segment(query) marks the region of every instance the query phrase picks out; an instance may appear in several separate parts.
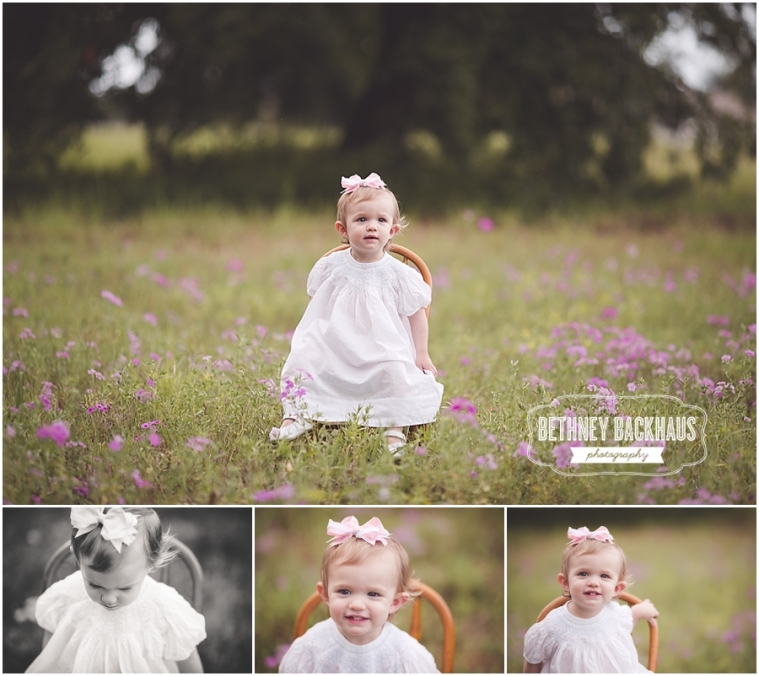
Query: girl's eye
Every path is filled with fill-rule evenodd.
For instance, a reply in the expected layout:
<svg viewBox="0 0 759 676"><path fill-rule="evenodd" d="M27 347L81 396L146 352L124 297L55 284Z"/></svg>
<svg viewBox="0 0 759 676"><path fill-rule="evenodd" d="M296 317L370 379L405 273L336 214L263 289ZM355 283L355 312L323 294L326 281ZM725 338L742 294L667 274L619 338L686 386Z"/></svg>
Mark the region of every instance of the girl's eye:
<svg viewBox="0 0 759 676"><path fill-rule="evenodd" d="M101 587L93 583L89 583L89 586L92 588L96 589L100 589Z"/></svg>
<svg viewBox="0 0 759 676"><path fill-rule="evenodd" d="M377 592L370 592L367 594L371 597L378 597L381 595Z"/></svg>
<svg viewBox="0 0 759 676"><path fill-rule="evenodd" d="M126 592L130 591L131 589L131 587L126 587L128 588L120 588L119 591Z"/></svg>
<svg viewBox="0 0 759 676"><path fill-rule="evenodd" d="M582 576L586 576L588 574L585 572L580 572L578 575L582 577Z"/></svg>
<svg viewBox="0 0 759 676"><path fill-rule="evenodd" d="M341 595L346 595L350 594L350 591L346 589L339 589L337 593Z"/></svg>

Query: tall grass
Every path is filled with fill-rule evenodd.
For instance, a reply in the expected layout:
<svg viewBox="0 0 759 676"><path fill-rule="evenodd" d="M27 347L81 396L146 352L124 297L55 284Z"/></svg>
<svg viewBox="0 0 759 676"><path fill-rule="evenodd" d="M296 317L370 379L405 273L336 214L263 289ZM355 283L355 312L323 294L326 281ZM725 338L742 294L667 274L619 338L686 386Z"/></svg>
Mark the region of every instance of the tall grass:
<svg viewBox="0 0 759 676"><path fill-rule="evenodd" d="M45 206L7 215L4 225L4 498L15 503L248 503L274 500L315 503L675 503L683 500L755 503L755 233L687 212L666 217L611 210L564 216L555 213L528 224L514 213L471 210L441 218L416 217L401 242L423 255L435 276L429 349L446 389L445 400L464 399L477 409L471 418L445 406L436 423L414 432L406 458L398 467L385 452L379 434L355 424L320 430L275 448L268 440L269 429L279 424L281 408L275 387L292 332L307 303L304 280L317 257L336 244L331 211L236 211L214 207L186 209L163 207L118 219L90 210ZM563 393L585 392L595 376L621 395L632 381L639 392L673 394L708 411L707 459L667 483L644 477L562 477L525 459L526 411ZM615 375L605 363L577 366L557 336L571 327L601 332L609 359L628 358L608 342L622 330L646 349L632 375ZM62 446L39 434L59 419L69 428ZM477 227L480 217L494 220L492 232ZM101 294L116 294L120 306Z"/></svg>

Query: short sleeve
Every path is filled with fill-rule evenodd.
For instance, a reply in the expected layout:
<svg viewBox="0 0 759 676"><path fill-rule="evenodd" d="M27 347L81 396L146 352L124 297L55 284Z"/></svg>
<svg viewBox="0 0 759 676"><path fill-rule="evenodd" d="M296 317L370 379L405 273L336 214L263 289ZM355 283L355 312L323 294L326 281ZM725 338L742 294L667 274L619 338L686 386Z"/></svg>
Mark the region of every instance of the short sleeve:
<svg viewBox="0 0 759 676"><path fill-rule="evenodd" d="M81 573L77 572L53 584L37 599L35 610L35 616L39 626L51 633L55 632L68 608L75 602L82 598L84 591Z"/></svg>
<svg viewBox="0 0 759 676"><path fill-rule="evenodd" d="M405 657L403 666L405 673L440 673L436 666L433 655L425 648L419 644L413 650L409 650Z"/></svg>
<svg viewBox="0 0 759 676"><path fill-rule="evenodd" d="M633 629L633 623L632 610L630 606L626 604L622 604L612 601L608 606L615 620L618 622L625 633L632 633Z"/></svg>
<svg viewBox="0 0 759 676"><path fill-rule="evenodd" d="M411 316L419 310L428 306L431 301L431 288L423 279L420 273L409 266L401 264L399 284L399 302L398 311L403 316Z"/></svg>
<svg viewBox="0 0 759 676"><path fill-rule="evenodd" d="M329 264L328 257L323 257L316 262L309 274L307 281L307 292L310 297L313 297L319 288L329 276L329 272L331 268Z"/></svg>
<svg viewBox="0 0 759 676"><path fill-rule="evenodd" d="M203 615L194 610L190 604L174 589L166 585L161 584L160 602L166 624L163 633L164 644L163 658L171 660L183 660L189 657L197 645L206 638L205 619Z"/></svg>
<svg viewBox="0 0 759 676"><path fill-rule="evenodd" d="M524 639L524 657L526 661L532 664L538 664L546 661L552 656L555 650L555 643L551 634L547 626L543 623L536 623L526 633Z"/></svg>

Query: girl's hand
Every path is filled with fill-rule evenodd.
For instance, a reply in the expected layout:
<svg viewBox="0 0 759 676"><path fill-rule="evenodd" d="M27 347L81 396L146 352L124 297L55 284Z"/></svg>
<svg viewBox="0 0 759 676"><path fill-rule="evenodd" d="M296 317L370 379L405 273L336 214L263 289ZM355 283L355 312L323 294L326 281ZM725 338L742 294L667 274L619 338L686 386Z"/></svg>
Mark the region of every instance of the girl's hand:
<svg viewBox="0 0 759 676"><path fill-rule="evenodd" d="M653 604L649 599L645 599L644 601L631 607L634 627L640 619L644 619L649 622L652 626L656 626L659 613Z"/></svg>
<svg viewBox="0 0 759 676"><path fill-rule="evenodd" d="M437 370L434 364L427 353L417 353L416 364L421 370L426 371L430 371L435 376L437 376Z"/></svg>

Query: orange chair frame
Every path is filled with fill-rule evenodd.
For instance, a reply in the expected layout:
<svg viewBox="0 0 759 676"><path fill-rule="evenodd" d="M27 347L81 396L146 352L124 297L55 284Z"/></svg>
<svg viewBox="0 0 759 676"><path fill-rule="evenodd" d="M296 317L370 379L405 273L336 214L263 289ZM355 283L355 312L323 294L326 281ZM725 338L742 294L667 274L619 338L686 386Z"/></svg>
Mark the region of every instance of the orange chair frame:
<svg viewBox="0 0 759 676"><path fill-rule="evenodd" d="M391 242L389 249L390 253L400 256L403 263L406 264L412 263L420 272L424 281L432 288L432 278L428 267L419 255L407 248ZM325 257L333 253L349 248L349 244L343 244L325 253L322 257ZM430 313L430 306L426 306L425 311L428 318Z"/></svg>
<svg viewBox="0 0 759 676"><path fill-rule="evenodd" d="M658 657L658 626L649 623L649 634L650 638L649 645L648 668L651 672L656 672ZM566 604L570 599L564 596L560 596L555 599L545 606L538 616L537 622L541 621L547 616L549 612ZM640 603L641 599L627 592L621 592L616 598L627 603L631 606Z"/></svg>
<svg viewBox="0 0 759 676"><path fill-rule="evenodd" d="M452 614L446 602L434 589L423 583L419 583L421 594L413 601L412 614L409 633L416 640L421 641L421 615L422 599L428 601L438 613L441 619L443 627L443 639L441 673L452 673L455 650L455 628ZM308 619L313 611L323 602L319 593L314 591L302 605L296 617L293 635L293 641L306 632Z"/></svg>

